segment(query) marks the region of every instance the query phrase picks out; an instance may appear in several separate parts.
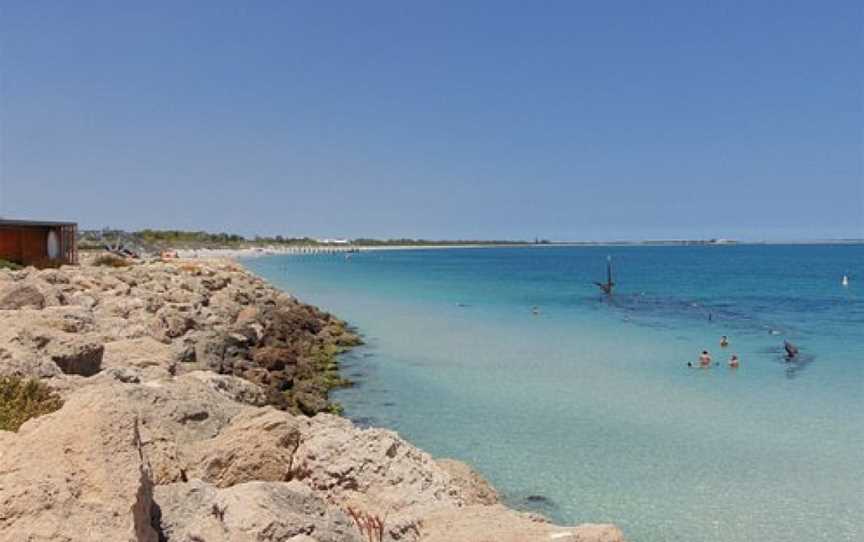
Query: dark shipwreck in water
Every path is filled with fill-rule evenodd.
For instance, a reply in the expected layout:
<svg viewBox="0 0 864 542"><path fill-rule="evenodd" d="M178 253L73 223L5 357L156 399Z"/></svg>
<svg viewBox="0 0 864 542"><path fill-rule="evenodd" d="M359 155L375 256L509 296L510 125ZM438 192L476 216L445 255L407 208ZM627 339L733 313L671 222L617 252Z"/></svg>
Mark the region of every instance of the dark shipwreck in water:
<svg viewBox="0 0 864 542"><path fill-rule="evenodd" d="M615 285L612 274L611 255L607 259L607 278L605 283L595 282L593 283L598 286L604 294L609 295L613 294L613 289Z"/></svg>

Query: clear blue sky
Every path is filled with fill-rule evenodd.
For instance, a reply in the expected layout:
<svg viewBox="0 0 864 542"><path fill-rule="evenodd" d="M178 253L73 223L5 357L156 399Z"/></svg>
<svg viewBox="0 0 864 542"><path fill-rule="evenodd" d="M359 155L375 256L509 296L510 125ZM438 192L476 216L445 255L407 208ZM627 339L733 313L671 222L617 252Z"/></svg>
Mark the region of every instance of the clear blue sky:
<svg viewBox="0 0 864 542"><path fill-rule="evenodd" d="M0 2L0 215L75 220L85 227L176 228L268 234L378 237L612 239L729 237L753 239L864 237L864 97L864 5L860 1L624 2L394 1Z"/></svg>

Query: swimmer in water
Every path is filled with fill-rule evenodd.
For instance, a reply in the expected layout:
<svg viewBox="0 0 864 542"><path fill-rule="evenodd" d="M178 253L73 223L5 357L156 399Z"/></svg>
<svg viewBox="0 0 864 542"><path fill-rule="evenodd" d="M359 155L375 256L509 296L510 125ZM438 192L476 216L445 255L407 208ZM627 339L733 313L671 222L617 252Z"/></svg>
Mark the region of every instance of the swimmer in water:
<svg viewBox="0 0 864 542"><path fill-rule="evenodd" d="M535 316L540 314L540 310L538 306L533 306L532 309L532 314L536 315Z"/></svg>
<svg viewBox="0 0 864 542"><path fill-rule="evenodd" d="M727 336L726 337L725 335L721 337L720 342L720 347L722 348L726 348L729 344L729 342Z"/></svg>
<svg viewBox="0 0 864 542"><path fill-rule="evenodd" d="M740 361L737 355L733 354L730 359L728 363L729 367L732 368L738 368L740 365Z"/></svg>
<svg viewBox="0 0 864 542"><path fill-rule="evenodd" d="M707 350L703 350L699 358L699 363L700 367L706 368L711 366L712 360L710 355Z"/></svg>

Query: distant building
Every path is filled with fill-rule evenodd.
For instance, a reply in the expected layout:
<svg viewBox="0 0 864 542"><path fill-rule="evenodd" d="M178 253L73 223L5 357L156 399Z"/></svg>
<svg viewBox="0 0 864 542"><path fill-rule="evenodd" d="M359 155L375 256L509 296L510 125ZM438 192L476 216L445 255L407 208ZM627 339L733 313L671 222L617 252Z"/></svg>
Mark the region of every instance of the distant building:
<svg viewBox="0 0 864 542"><path fill-rule="evenodd" d="M323 244L348 245L351 242L347 239L316 239L317 242Z"/></svg>
<svg viewBox="0 0 864 542"><path fill-rule="evenodd" d="M78 258L76 239L77 231L77 224L70 222L31 221L21 220L10 220L0 219L0 258L9 261L24 265L50 263L77 264Z"/></svg>

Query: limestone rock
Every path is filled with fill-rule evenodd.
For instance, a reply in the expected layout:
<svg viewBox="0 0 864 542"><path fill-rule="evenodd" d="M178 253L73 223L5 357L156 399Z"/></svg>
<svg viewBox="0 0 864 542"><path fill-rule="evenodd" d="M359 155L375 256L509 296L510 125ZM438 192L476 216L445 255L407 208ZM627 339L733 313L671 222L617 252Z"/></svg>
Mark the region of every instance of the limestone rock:
<svg viewBox="0 0 864 542"><path fill-rule="evenodd" d="M14 283L5 287L0 293L0 309L5 310L12 310L24 308L31 308L42 309L46 303L45 297L40 290L31 284L25 283Z"/></svg>
<svg viewBox="0 0 864 542"><path fill-rule="evenodd" d="M219 372L223 372L226 368L225 359L225 344L221 334L212 331L201 334L196 338L195 351L195 358L202 368L205 368Z"/></svg>
<svg viewBox="0 0 864 542"><path fill-rule="evenodd" d="M18 315L29 314L28 319L33 321L27 323L28 326L38 326L45 327L69 333L89 333L95 331L96 327L96 322L93 313L85 308L74 306L50 306L41 311L28 311L24 313L19 312Z"/></svg>
<svg viewBox="0 0 864 542"><path fill-rule="evenodd" d="M291 415L269 408L246 411L235 417L215 438L199 442L190 456L189 476L202 479L218 487L228 487L248 481L289 481L294 475L294 456L300 444L301 434L301 422Z"/></svg>
<svg viewBox="0 0 864 542"><path fill-rule="evenodd" d="M482 541L507 542L604 542L625 542L622 532L613 525L586 524L572 527L560 527L538 519L535 515L516 512L501 505L473 505L464 508L456 509L442 509L424 518L422 525L422 542Z"/></svg>
<svg viewBox="0 0 864 542"><path fill-rule="evenodd" d="M124 541L157 542L157 533L151 525L152 489L142 454L136 413L122 405L103 400L103 390L91 393L85 390L73 397L57 412L26 422L17 434L0 439L0 526L0 541L42 541L57 540L80 541Z"/></svg>
<svg viewBox="0 0 864 542"><path fill-rule="evenodd" d="M257 308L253 306L248 306L240 310L236 317L236 324L243 324L255 321L259 317L259 312Z"/></svg>
<svg viewBox="0 0 864 542"><path fill-rule="evenodd" d="M274 371L283 370L286 365L295 365L297 361L295 353L290 348L280 347L268 346L259 349L254 353L253 360L261 367L269 371Z"/></svg>
<svg viewBox="0 0 864 542"><path fill-rule="evenodd" d="M44 269L36 272L35 277L47 283L54 285L69 284L69 277L67 273L59 269Z"/></svg>
<svg viewBox="0 0 864 542"><path fill-rule="evenodd" d="M115 316L124 319L129 319L137 312L142 311L145 307L145 301L139 298L135 298L123 297L115 295L104 296L99 304L99 312L111 316ZM89 304L85 300L84 304Z"/></svg>
<svg viewBox="0 0 864 542"><path fill-rule="evenodd" d="M500 502L500 498L497 492L490 484L468 465L462 462L451 459L437 459L436 464L451 476L451 482L462 496L463 501L467 504L475 504L492 505Z"/></svg>
<svg viewBox="0 0 864 542"><path fill-rule="evenodd" d="M167 539L182 541L203 540L210 542L275 542L307 540L306 536L320 542L361 542L359 534L349 518L340 510L329 505L317 496L306 486L298 482L250 482L220 490L197 479L186 483L172 484L156 488L156 497L160 510L160 526Z"/></svg>
<svg viewBox="0 0 864 542"><path fill-rule="evenodd" d="M194 371L186 374L188 378L195 379L206 384L212 389L221 394L235 401L254 406L263 406L267 404L267 397L263 390L259 386L240 378L229 375L222 375L207 371Z"/></svg>
<svg viewBox="0 0 864 542"><path fill-rule="evenodd" d="M153 481L157 484L170 483L187 479L186 471L190 465L189 452L194 443L216 437L231 419L248 407L234 401L200 380L184 376L169 380L147 382L142 385L125 387L112 400L116 402L128 402L137 413L141 421L142 452L151 465Z"/></svg>
<svg viewBox="0 0 864 542"><path fill-rule="evenodd" d="M327 406L327 401L317 394L306 392L299 392L295 394L295 398L297 405L302 413L309 415L313 415L324 410Z"/></svg>
<svg viewBox="0 0 864 542"><path fill-rule="evenodd" d="M142 369L142 374L146 380L164 377L174 374L176 363L174 353L171 347L150 337L142 337L134 339L125 339L106 343L102 366L108 368L132 367Z"/></svg>
<svg viewBox="0 0 864 542"><path fill-rule="evenodd" d="M195 323L192 317L191 308L186 305L176 304L174 305L167 305L158 310L151 325L153 337L160 341L168 343L173 339L183 336L188 331L194 327Z"/></svg>
<svg viewBox="0 0 864 542"><path fill-rule="evenodd" d="M92 376L100 371L105 346L98 342L75 336L59 338L50 342L46 350L48 357L66 374L75 374L83 376Z"/></svg>
<svg viewBox="0 0 864 542"><path fill-rule="evenodd" d="M141 369L130 367L121 366L119 367L113 367L103 370L101 374L106 378L115 380L119 382L136 384L142 382L143 378Z"/></svg>
<svg viewBox="0 0 864 542"><path fill-rule="evenodd" d="M53 306L42 309L22 309L15 311L0 311L0 344L6 353L2 356L6 361L0 365L0 373L44 378L58 375L62 373L89 376L97 373L100 369L104 349L97 335L90 332L97 327L92 315L87 309L71 306Z"/></svg>
<svg viewBox="0 0 864 542"><path fill-rule="evenodd" d="M96 298L92 296L79 291L76 291L70 296L69 300L70 304L77 305L89 309L91 309L96 306L98 302Z"/></svg>
<svg viewBox="0 0 864 542"><path fill-rule="evenodd" d="M312 487L338 500L355 496L360 492L377 503L380 508L396 511L412 507L442 504L459 505L462 501L448 474L439 468L432 457L403 440L394 432L381 429L358 429L348 420L325 414L320 414L308 420L296 459L298 470L309 474L303 480Z"/></svg>

